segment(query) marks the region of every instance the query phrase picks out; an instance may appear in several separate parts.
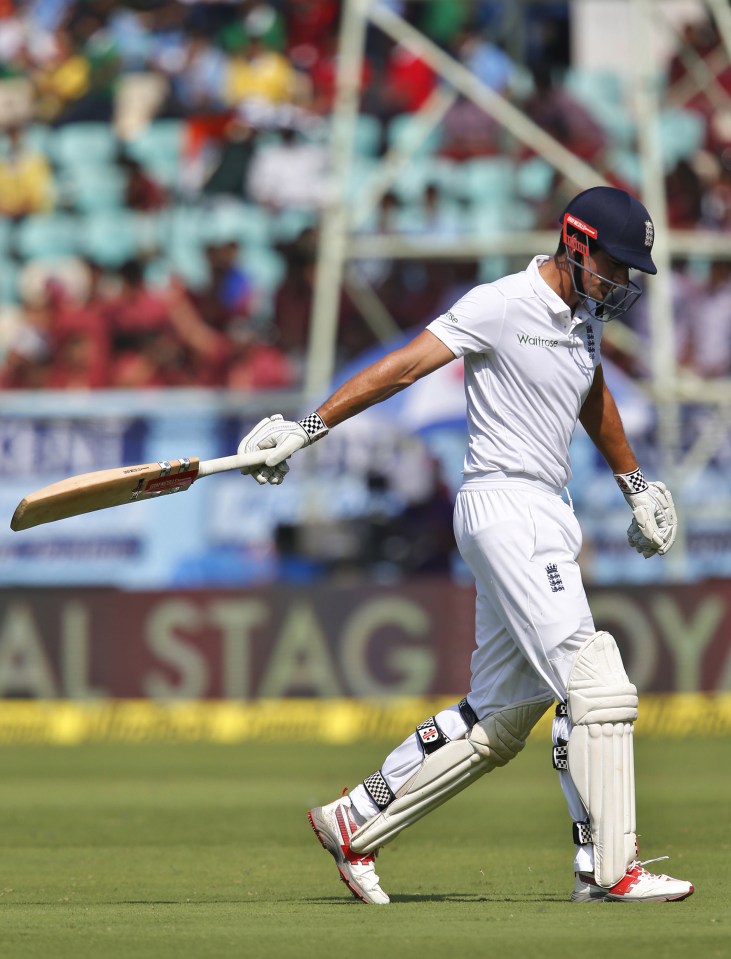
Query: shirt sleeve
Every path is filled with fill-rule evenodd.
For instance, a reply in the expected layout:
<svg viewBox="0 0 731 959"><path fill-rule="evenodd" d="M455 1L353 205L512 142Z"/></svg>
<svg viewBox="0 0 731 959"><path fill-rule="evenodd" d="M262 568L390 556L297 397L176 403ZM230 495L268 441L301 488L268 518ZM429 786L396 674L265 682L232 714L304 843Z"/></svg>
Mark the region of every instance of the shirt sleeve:
<svg viewBox="0 0 731 959"><path fill-rule="evenodd" d="M457 357L472 353L482 353L494 350L500 338L505 317L506 299L491 283L473 288L449 310L428 324L427 329L440 339Z"/></svg>

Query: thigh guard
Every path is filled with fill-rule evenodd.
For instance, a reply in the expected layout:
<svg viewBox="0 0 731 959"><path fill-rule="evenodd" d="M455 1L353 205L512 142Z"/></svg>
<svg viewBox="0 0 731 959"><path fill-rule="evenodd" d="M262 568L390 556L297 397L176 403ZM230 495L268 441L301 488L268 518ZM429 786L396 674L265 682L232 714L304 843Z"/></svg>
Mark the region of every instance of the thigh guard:
<svg viewBox="0 0 731 959"><path fill-rule="evenodd" d="M474 724L465 738L447 742L427 755L413 778L400 789L395 797L384 797L384 809L355 832L351 840L351 849L358 853L367 853L377 849L392 839L405 828L415 822L476 780L496 767L505 765L521 751L532 728L553 702L553 698L542 696L503 709Z"/></svg>
<svg viewBox="0 0 731 959"><path fill-rule="evenodd" d="M567 689L568 716L573 725L568 740L568 771L588 812L590 837L594 847L596 881L602 886L610 887L620 880L636 853L636 837L633 738L633 723L637 716L637 691L627 676L614 638L606 632L597 632L581 649L570 673Z"/></svg>

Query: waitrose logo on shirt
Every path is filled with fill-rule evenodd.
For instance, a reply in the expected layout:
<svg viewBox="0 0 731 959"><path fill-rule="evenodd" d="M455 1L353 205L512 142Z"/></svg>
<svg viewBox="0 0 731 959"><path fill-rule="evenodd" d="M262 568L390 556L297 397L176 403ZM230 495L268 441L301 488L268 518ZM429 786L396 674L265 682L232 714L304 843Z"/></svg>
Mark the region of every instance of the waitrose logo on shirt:
<svg viewBox="0 0 731 959"><path fill-rule="evenodd" d="M518 340L521 345L554 348L558 346L558 340L544 338L537 336L533 336L523 333L517 333Z"/></svg>

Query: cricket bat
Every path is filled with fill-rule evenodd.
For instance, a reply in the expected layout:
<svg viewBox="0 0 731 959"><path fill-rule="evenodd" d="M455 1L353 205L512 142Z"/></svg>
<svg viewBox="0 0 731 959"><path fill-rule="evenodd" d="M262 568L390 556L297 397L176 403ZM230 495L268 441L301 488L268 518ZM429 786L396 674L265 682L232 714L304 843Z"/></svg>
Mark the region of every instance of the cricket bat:
<svg viewBox="0 0 731 959"><path fill-rule="evenodd" d="M108 469L77 475L47 486L24 497L15 510L10 525L12 530L19 531L78 515L119 505L136 502L187 490L197 479L217 473L262 464L271 451L265 450L202 461L195 457Z"/></svg>

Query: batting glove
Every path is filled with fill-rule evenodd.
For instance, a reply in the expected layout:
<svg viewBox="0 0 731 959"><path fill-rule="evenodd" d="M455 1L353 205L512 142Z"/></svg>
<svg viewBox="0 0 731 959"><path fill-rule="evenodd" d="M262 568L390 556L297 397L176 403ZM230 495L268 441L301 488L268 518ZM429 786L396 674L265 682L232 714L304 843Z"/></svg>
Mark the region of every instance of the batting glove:
<svg viewBox="0 0 731 959"><path fill-rule="evenodd" d="M329 431L319 414L313 412L300 421L286 421L281 414L275 414L262 420L242 441L239 447L240 452L271 449L272 452L263 466L252 468L251 473L262 485L267 482L276 485L282 482L289 469L286 460L295 452L325 436Z"/></svg>
<svg viewBox="0 0 731 959"><path fill-rule="evenodd" d="M646 558L656 554L663 555L671 548L676 538L678 521L672 496L664 484L660 482L647 483L640 469L628 474L613 474L633 513L633 520L627 531L629 545Z"/></svg>
<svg viewBox="0 0 731 959"><path fill-rule="evenodd" d="M261 485L280 485L289 471L289 467L286 462L273 466L268 466L264 464L241 468L241 475L250 475ZM266 426L274 420L283 420L282 414L275 414L271 417L265 417L242 439L238 447L238 453L249 453L259 448L254 438L258 436Z"/></svg>

